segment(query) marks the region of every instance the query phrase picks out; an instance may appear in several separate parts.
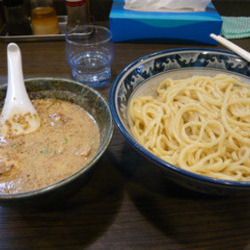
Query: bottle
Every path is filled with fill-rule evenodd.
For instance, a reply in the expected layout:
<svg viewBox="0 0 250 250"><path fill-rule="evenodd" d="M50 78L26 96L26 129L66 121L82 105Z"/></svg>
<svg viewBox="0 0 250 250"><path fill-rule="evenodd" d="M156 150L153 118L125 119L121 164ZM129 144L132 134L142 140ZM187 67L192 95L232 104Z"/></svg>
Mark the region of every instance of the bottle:
<svg viewBox="0 0 250 250"><path fill-rule="evenodd" d="M31 3L31 15L33 34L36 35L59 34L60 32L60 28L59 26L57 14L55 9L53 6L53 0L32 0Z"/></svg>
<svg viewBox="0 0 250 250"><path fill-rule="evenodd" d="M23 0L14 0L10 1L8 0L4 0L3 2L5 15L6 21L6 25L7 31L9 35L31 35L32 31L30 23L27 15L26 15L23 3Z"/></svg>
<svg viewBox="0 0 250 250"><path fill-rule="evenodd" d="M66 29L69 30L77 26L78 25L83 25L89 22L89 17L88 19L89 14L88 9L88 4L87 0L66 0L66 4L68 20L67 21Z"/></svg>

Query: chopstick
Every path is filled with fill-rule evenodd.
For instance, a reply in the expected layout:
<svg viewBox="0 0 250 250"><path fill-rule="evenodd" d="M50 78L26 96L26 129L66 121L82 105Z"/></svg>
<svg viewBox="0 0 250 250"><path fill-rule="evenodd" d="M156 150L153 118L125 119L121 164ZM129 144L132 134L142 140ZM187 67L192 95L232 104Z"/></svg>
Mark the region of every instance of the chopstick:
<svg viewBox="0 0 250 250"><path fill-rule="evenodd" d="M212 38L225 46L249 62L250 62L250 53L238 46L226 39L219 35L216 35L212 33L210 35L211 39Z"/></svg>

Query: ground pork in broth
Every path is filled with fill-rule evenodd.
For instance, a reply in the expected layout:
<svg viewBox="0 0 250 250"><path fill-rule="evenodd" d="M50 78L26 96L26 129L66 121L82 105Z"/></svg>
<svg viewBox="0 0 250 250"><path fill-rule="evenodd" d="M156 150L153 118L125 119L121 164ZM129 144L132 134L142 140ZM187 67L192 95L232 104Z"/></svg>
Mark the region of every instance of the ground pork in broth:
<svg viewBox="0 0 250 250"><path fill-rule="evenodd" d="M80 169L92 159L98 149L100 137L98 126L92 117L84 110L79 106L65 101L48 99L42 99L40 100L34 100L33 104L39 115L41 120L41 125L39 129L32 133L14 138L6 138L0 137L0 194L6 194L21 193L42 188L57 182L71 175Z"/></svg>

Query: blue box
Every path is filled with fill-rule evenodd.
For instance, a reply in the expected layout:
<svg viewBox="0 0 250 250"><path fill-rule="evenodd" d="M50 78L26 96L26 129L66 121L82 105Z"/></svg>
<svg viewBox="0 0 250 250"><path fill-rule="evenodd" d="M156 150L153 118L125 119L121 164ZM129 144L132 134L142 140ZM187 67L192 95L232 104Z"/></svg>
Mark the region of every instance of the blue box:
<svg viewBox="0 0 250 250"><path fill-rule="evenodd" d="M124 0L113 0L113 2L109 17L109 25L113 35L113 42L131 42L166 43L191 44L219 44L214 39L210 38L210 32L219 35L222 27L222 19L211 2L208 6L205 12L148 12L127 10L123 8L124 4Z"/></svg>

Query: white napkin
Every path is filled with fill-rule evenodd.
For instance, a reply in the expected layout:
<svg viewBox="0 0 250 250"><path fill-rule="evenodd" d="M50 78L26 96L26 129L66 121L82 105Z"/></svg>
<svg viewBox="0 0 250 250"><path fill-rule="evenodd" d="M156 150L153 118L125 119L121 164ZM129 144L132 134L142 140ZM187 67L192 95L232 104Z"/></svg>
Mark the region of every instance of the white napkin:
<svg viewBox="0 0 250 250"><path fill-rule="evenodd" d="M212 0L125 0L125 3L124 8L129 10L144 11L153 11L174 12L193 11L205 11L207 6L211 1Z"/></svg>

